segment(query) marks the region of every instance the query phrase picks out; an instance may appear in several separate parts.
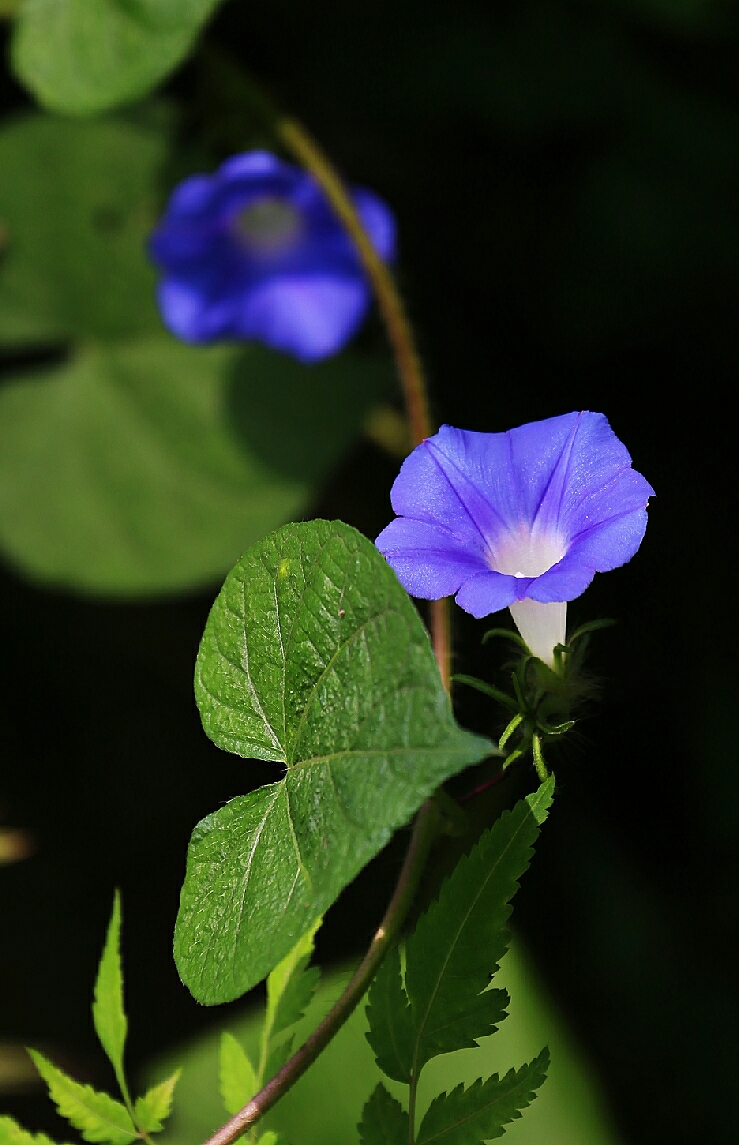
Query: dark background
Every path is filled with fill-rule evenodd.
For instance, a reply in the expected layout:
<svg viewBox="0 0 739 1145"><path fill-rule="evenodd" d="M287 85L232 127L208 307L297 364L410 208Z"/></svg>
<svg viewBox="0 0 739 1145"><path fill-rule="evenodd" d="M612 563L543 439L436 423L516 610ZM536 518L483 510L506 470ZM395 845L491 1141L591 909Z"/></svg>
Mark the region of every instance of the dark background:
<svg viewBox="0 0 739 1145"><path fill-rule="evenodd" d="M600 709L556 758L559 798L516 903L515 918L551 990L595 1062L626 1142L677 1145L731 1140L736 1087L739 819L734 747L737 611L734 571L736 433L730 410L739 362L739 21L735 5L639 0L492 3L377 0L368 7L331 0L276 0L260 5L230 0L214 21L202 51L171 80L167 90L183 107L182 148L218 157L242 146L238 110L212 50L224 50L310 127L351 180L378 190L398 213L401 249L399 273L429 371L437 420L476 430L499 430L580 407L603 411L656 491L646 541L630 566L597 580L569 612L574 622L609 615L620 624L596 636L591 664L605 688ZM31 832L35 856L0 871L0 1029L4 1038L63 1048L98 1081L88 999L114 885L123 887L132 1064L213 1020L180 986L171 959L171 936L189 834L196 821L223 801L274 776L273 769L219 753L202 734L192 694L192 669L200 635L215 591L156 603L100 603L30 586L8 570L0 575L3 646L1 802L6 824ZM314 513L341 517L374 537L390 516L388 494L398 463L362 441L328 482ZM383 909L397 859L397 844L344 894L321 936L319 956L329 962L361 948ZM478 645L484 626L458 616L457 666L489 675L503 650ZM60 1130L31 1094L3 1103L30 1126ZM484 703L460 695L460 718L480 731L500 730ZM2 111L25 102L6 66L0 84Z"/></svg>

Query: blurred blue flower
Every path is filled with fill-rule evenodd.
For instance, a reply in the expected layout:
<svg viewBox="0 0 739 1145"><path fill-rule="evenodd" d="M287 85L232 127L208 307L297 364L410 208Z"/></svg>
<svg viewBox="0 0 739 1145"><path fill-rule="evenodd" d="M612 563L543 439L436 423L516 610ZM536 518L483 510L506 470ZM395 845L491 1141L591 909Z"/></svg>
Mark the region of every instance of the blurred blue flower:
<svg viewBox="0 0 739 1145"><path fill-rule="evenodd" d="M178 337L189 342L208 342L218 339L255 339L309 363L337 352L356 331L368 307L371 293L352 242L347 236L319 186L310 175L265 152L255 151L231 157L214 174L189 177L175 190L149 244L151 256L164 273L157 294L165 325ZM385 260L393 259L395 247L395 220L389 208L372 192L358 187L352 191L354 204L377 252Z"/></svg>
<svg viewBox="0 0 739 1145"><path fill-rule="evenodd" d="M610 570L630 560L641 543L647 523L646 504L653 490L644 477L632 469L629 453L611 429L604 414L575 412L496 433L471 432L446 426L415 449L405 461L391 491L392 506L398 517L378 536L376 544L411 595L431 600L455 593L457 604L477 618L508 607L530 651L551 665L555 646L565 641L566 603L583 593L597 572Z"/></svg>

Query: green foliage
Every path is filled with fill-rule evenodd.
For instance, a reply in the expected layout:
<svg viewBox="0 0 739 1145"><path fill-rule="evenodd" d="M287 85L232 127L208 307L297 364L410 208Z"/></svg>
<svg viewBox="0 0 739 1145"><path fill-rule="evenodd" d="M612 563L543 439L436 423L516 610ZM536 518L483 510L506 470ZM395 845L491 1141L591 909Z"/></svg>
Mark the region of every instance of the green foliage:
<svg viewBox="0 0 739 1145"><path fill-rule="evenodd" d="M402 1107L399 1101L390 1095L382 1082L378 1084L364 1107L361 1121L358 1127L361 1145L407 1145L409 1137L408 1130L408 1114Z"/></svg>
<svg viewBox="0 0 739 1145"><path fill-rule="evenodd" d="M486 832L469 856L464 856L444 885L437 901L421 919L406 946L405 985L414 1017L415 1037L412 1068L416 1074L432 1056L475 1045L477 1038L491 1034L505 1015L506 992L488 989L491 975L496 972L510 939L505 925L511 912L510 901L518 888L518 880L528 867L536 838L553 796L554 780L548 780L532 795L519 802L512 811L503 813L490 831Z"/></svg>
<svg viewBox="0 0 739 1145"><path fill-rule="evenodd" d="M0 348L37 343L71 343L70 358L61 365L8 378L0 393L0 543L18 567L40 580L97 593L138 595L198 587L221 577L250 543L306 508L392 378L387 360L347 353L311 367L258 346L188 347L163 334L154 301L155 275L144 250L159 202L158 174L168 152L167 108L158 104L138 116L80 123L42 115L23 116L0 129L0 170L13 171L13 178L0 180L0 221L7 240L0 255Z"/></svg>
<svg viewBox="0 0 739 1145"><path fill-rule="evenodd" d="M86 114L107 109L143 96L181 62L191 48L201 28L220 0L53 0L49 2L26 0L19 10L12 48L12 62L19 78L41 102L52 110L69 114Z"/></svg>
<svg viewBox="0 0 739 1145"><path fill-rule="evenodd" d="M163 1127L164 1122L170 1114L174 1091L181 1071L178 1069L162 1082L153 1086L143 1095L136 1099L134 1110L134 1120L140 1132L148 1134L159 1132Z"/></svg>
<svg viewBox="0 0 739 1145"><path fill-rule="evenodd" d="M233 430L229 417L230 400L250 401L256 414L263 398L272 401L282 357L254 347L194 349L162 336L135 341L92 345L76 354L67 365L10 382L0 390L0 542L13 560L37 578L94 592L140 595L201 585L221 575L247 545L306 506L326 463L331 463L358 428L365 400L384 383L384 365L356 363L350 354L335 363L330 371L317 370L313 418L316 423L340 386L350 396L339 402L340 415L315 430L316 457L301 478L274 469L262 443L248 451L246 438ZM282 421L284 449L307 431L290 413ZM290 385L280 390L290 410ZM357 376L367 384L352 392ZM285 359L289 379L295 367ZM309 372L303 387L314 381Z"/></svg>
<svg viewBox="0 0 739 1145"><path fill-rule="evenodd" d="M0 1145L56 1145L45 1134L41 1133L34 1134L29 1132L22 1127L12 1118L8 1116L0 1116Z"/></svg>
<svg viewBox="0 0 739 1145"><path fill-rule="evenodd" d="M157 332L161 327L154 301L155 274L145 255L145 239L155 221L158 204L157 177L167 151L167 134L157 125L123 119L79 123L38 114L19 117L0 128L0 170L14 174L0 181L0 215L7 238L0 256L0 345L71 338L115 338Z"/></svg>
<svg viewBox="0 0 739 1145"><path fill-rule="evenodd" d="M250 550L229 575L208 619L196 667L196 693L205 731L220 747L238 754L283 763L285 779L233 800L200 823L192 837L175 938L175 956L182 978L198 1000L210 1005L236 998L262 979L377 851L444 779L491 752L490 743L461 730L455 723L426 632L415 609L382 556L361 534L339 522L316 521L284 527Z"/></svg>
<svg viewBox="0 0 739 1145"><path fill-rule="evenodd" d="M127 1145L137 1137L160 1131L170 1112L174 1090L180 1071L176 1071L164 1081L152 1087L132 1105L126 1079L123 1061L127 1031L127 1020L124 1008L124 986L120 952L121 912L120 894L116 892L106 938L99 964L94 992L93 1019L98 1038L113 1066L125 1105L88 1085L78 1083L36 1050L28 1051L58 1110L81 1134L86 1141L103 1145ZM9 1119L0 1119L0 1145L54 1145L42 1135L35 1138Z"/></svg>
<svg viewBox="0 0 739 1145"><path fill-rule="evenodd" d="M443 1093L434 1099L422 1120L417 1140L419 1145L481 1145L486 1141L503 1135L506 1124L521 1116L521 1111L533 1101L537 1089L545 1082L550 1053L544 1049L535 1060L516 1071L512 1069L501 1079L495 1074L484 1082L480 1079L466 1089L461 1084L449 1093Z"/></svg>
<svg viewBox="0 0 739 1145"><path fill-rule="evenodd" d="M611 1125L606 1105L591 1064L570 1037L515 935L496 978L496 985L506 986L511 997L510 1014L494 1036L482 1040L479 1049L459 1051L435 1058L424 1068L419 1083L417 1106L420 1120L432 1099L441 1091L453 1089L460 1081L469 1087L479 1076L504 1075L511 1065L532 1060L547 1043L553 1058L547 1082L523 1117L507 1127L506 1138L514 1145L624 1145ZM264 1124L277 1131L287 1145L350 1145L358 1140L356 1127L360 1111L382 1078L366 1038L367 1019L364 1007L360 1005L303 1077L287 1092L267 1115ZM167 1145L189 1145L206 1140L225 1120L218 1085L220 1030L209 1029L194 1036L187 1045L179 1045L152 1066L155 1078L181 1064L183 1069L166 1135ZM301 1045L344 989L353 967L325 970L312 1004L297 1029L296 1042ZM257 1062L264 1012L263 1004L254 1004L227 1018L228 1026L253 1060ZM386 1081L386 1087L397 1099L404 1096L401 1085Z"/></svg>
<svg viewBox="0 0 739 1145"><path fill-rule="evenodd" d="M120 894L116 890L113 908L105 944L99 965L94 991L94 999L92 1008L94 1025L99 1040L113 1066L117 1080L123 1094L127 1095L123 1061L123 1057L127 1033L127 1020L124 1008L123 989L123 979L120 950L121 914Z"/></svg>
<svg viewBox="0 0 739 1145"><path fill-rule="evenodd" d="M90 346L56 371L27 376L0 391L0 538L11 558L39 578L99 592L142 593L184 588L216 578L249 542L300 508L306 488L279 479L239 447L224 418L228 387L225 371L236 353L228 347L194 350L163 336L134 342Z"/></svg>
<svg viewBox="0 0 739 1145"><path fill-rule="evenodd" d="M125 1106L108 1095L94 1090L91 1086L77 1083L37 1051L29 1050L34 1063L48 1087L50 1096L56 1105L60 1114L79 1130L86 1141L111 1145L128 1145L137 1135L136 1127Z"/></svg>
<svg viewBox="0 0 739 1145"><path fill-rule="evenodd" d="M367 1009L370 1030L367 1037L375 1053L377 1064L388 1077L406 1084L410 1084L415 1032L415 1024L409 1000L402 981L400 951L396 946L387 956L383 962L370 990Z"/></svg>
<svg viewBox="0 0 739 1145"><path fill-rule="evenodd" d="M314 947L315 934L323 921L320 916L290 952L270 973L267 979L267 1003L262 1036L258 1082L260 1086L273 1076L290 1057L294 1040L294 1033L289 1032L301 1019L315 993L321 973L318 968L308 966Z"/></svg>
<svg viewBox="0 0 739 1145"><path fill-rule="evenodd" d="M227 1112L232 1115L236 1113L248 1103L257 1091L258 1087L256 1072L246 1052L234 1036L225 1030L221 1037L219 1075L219 1088Z"/></svg>
<svg viewBox="0 0 739 1145"><path fill-rule="evenodd" d="M500 816L493 827L485 833L467 857L463 857L406 943L404 982L398 950L387 958L370 989L367 1013L370 1027L367 1037L381 1069L391 1078L410 1085L413 1109L420 1072L432 1057L477 1045L479 1039L491 1035L506 1016L507 992L489 986L510 941L506 925L519 879L529 865L534 844L553 798L554 780L549 778L537 791ZM545 1055L501 1080L496 1076L435 1099L421 1125L419 1143L439 1140L450 1145L473 1145L501 1134L503 1126L531 1101L533 1089L545 1078ZM387 1139L367 1129L367 1145L373 1145ZM375 1125L376 1115L365 1112L369 1125Z"/></svg>
<svg viewBox="0 0 739 1145"><path fill-rule="evenodd" d="M284 959L272 970L267 979L267 1001L260 1039L259 1064L256 1070L241 1043L228 1032L223 1033L221 1039L219 1065L219 1088L227 1110L231 1115L242 1109L260 1088L274 1076L291 1055L294 1038L294 1027L301 1020L315 993L320 975L318 968L308 968L314 945L315 934L322 921L320 917L300 939Z"/></svg>

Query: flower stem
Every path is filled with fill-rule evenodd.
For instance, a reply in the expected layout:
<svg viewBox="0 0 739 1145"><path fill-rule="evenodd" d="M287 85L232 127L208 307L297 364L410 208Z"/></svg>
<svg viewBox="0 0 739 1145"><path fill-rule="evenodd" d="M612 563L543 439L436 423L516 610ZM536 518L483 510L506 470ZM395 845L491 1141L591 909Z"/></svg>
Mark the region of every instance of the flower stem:
<svg viewBox="0 0 739 1145"><path fill-rule="evenodd" d="M359 218L350 195L332 164L304 127L292 118L279 117L274 125L278 137L321 186L338 217L355 244L364 269L372 285L395 357L404 397L413 446L419 444L432 433L428 404L427 389L420 360L402 299L389 269L377 253Z"/></svg>
<svg viewBox="0 0 739 1145"><path fill-rule="evenodd" d="M368 988L385 955L396 940L415 895L431 844L444 828L444 814L432 797L423 804L416 818L411 838L398 881L384 917L362 961L336 1003L301 1047L272 1079L253 1097L251 1101L211 1137L204 1145L229 1145L264 1115L302 1075L318 1056L352 1013Z"/></svg>

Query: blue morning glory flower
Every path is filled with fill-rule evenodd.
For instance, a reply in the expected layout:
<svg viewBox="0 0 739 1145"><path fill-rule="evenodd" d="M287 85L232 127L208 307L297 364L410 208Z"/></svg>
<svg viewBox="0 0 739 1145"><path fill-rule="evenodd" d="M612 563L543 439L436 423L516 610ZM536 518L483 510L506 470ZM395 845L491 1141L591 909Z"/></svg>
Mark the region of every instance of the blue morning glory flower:
<svg viewBox="0 0 739 1145"><path fill-rule="evenodd" d="M641 543L647 524L646 504L653 491L646 479L631 468L630 454L612 431L605 415L584 411L527 424L501 434L466 431L446 426L419 446L405 459L390 496L397 517L375 541L409 594L431 600L453 594L461 608L478 618L508 607L528 649L551 666L555 646L565 641L566 603L583 593L597 572L608 571L629 561Z"/></svg>
<svg viewBox="0 0 739 1145"><path fill-rule="evenodd" d="M370 303L370 290L353 245L335 216L320 187L310 175L263 151L254 151L229 158L212 176L199 175L188 178L175 190L149 244L150 253L164 273L157 294L164 324L181 340L198 343L222 339L254 339L311 363L339 351L360 325ZM392 260L395 248L395 220L389 208L372 192L357 187L352 193L357 211L380 257Z"/></svg>

